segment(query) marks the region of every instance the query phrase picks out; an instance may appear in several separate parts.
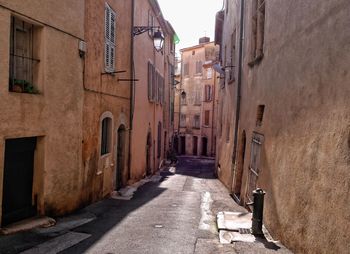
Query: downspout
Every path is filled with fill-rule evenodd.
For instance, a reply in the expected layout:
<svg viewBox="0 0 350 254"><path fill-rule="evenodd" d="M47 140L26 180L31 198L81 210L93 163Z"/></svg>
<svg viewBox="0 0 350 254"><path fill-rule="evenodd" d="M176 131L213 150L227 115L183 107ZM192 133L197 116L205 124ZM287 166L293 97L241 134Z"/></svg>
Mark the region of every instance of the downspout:
<svg viewBox="0 0 350 254"><path fill-rule="evenodd" d="M237 91L236 110L235 114L236 116L235 120L234 137L234 143L232 159L232 163L233 167L236 162L236 155L238 140L238 132L240 115L241 99L241 94L242 74L243 50L243 45L244 37L243 39L244 18L244 0L241 0L240 13L240 30L239 47L238 72Z"/></svg>
<svg viewBox="0 0 350 254"><path fill-rule="evenodd" d="M133 123L134 103L134 92L135 80L134 59L134 39L133 32L134 22L135 0L132 0L131 5L131 30L130 34L131 38L130 55L130 70L131 68L130 75L130 81L131 79L130 86L130 105L129 124L130 128L129 129L129 137L128 156L128 179L132 178L131 177L131 154L132 137Z"/></svg>

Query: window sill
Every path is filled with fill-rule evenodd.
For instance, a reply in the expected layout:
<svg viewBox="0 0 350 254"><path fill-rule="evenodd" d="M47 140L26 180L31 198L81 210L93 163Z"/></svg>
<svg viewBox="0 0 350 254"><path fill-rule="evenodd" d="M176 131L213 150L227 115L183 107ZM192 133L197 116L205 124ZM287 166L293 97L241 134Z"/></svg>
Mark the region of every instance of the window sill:
<svg viewBox="0 0 350 254"><path fill-rule="evenodd" d="M41 95L41 93L37 92L38 91L32 92L21 91L9 90L9 93L14 94L24 94L37 95Z"/></svg>

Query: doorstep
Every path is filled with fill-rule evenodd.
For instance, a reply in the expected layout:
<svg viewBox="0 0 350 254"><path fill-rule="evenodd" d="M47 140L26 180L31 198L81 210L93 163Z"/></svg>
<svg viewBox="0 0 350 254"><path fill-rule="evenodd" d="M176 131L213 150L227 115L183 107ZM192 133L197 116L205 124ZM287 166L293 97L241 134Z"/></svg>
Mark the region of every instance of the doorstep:
<svg viewBox="0 0 350 254"><path fill-rule="evenodd" d="M8 235L20 232L25 231L39 227L43 227L45 228L50 227L56 224L56 221L52 218L44 216L38 216L30 218L11 224L6 226L2 228L0 228L0 235Z"/></svg>

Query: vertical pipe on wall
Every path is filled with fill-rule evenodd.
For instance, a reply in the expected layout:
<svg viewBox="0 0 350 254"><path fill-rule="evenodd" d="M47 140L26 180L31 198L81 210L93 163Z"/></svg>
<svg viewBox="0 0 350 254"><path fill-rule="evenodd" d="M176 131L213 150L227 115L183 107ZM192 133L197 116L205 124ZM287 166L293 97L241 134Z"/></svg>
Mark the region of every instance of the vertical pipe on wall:
<svg viewBox="0 0 350 254"><path fill-rule="evenodd" d="M132 137L133 123L134 103L134 89L135 81L134 60L134 37L133 32L134 22L134 18L135 0L132 0L131 5L131 30L130 34L131 38L130 49L130 81L131 79L130 86L130 98L129 127L129 135L128 156L128 179L132 178L131 177L131 151Z"/></svg>
<svg viewBox="0 0 350 254"><path fill-rule="evenodd" d="M234 144L232 158L232 163L233 167L236 161L236 155L238 139L239 117L240 119L241 93L242 73L243 52L243 43L244 37L243 39L244 19L244 0L241 0L240 9L240 25L239 46L238 73L237 90L237 94L235 118L234 139Z"/></svg>

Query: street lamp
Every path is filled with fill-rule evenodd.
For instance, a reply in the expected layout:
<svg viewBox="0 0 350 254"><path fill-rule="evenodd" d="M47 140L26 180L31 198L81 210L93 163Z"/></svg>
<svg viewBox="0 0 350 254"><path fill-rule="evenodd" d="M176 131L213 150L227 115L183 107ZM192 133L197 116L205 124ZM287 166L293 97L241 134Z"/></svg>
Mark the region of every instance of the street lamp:
<svg viewBox="0 0 350 254"><path fill-rule="evenodd" d="M156 29L158 30L155 32L153 32L153 38L154 48L155 48L157 52L161 51L163 47L164 37L161 31L159 26L137 26L133 27L133 36L139 35L145 32Z"/></svg>

